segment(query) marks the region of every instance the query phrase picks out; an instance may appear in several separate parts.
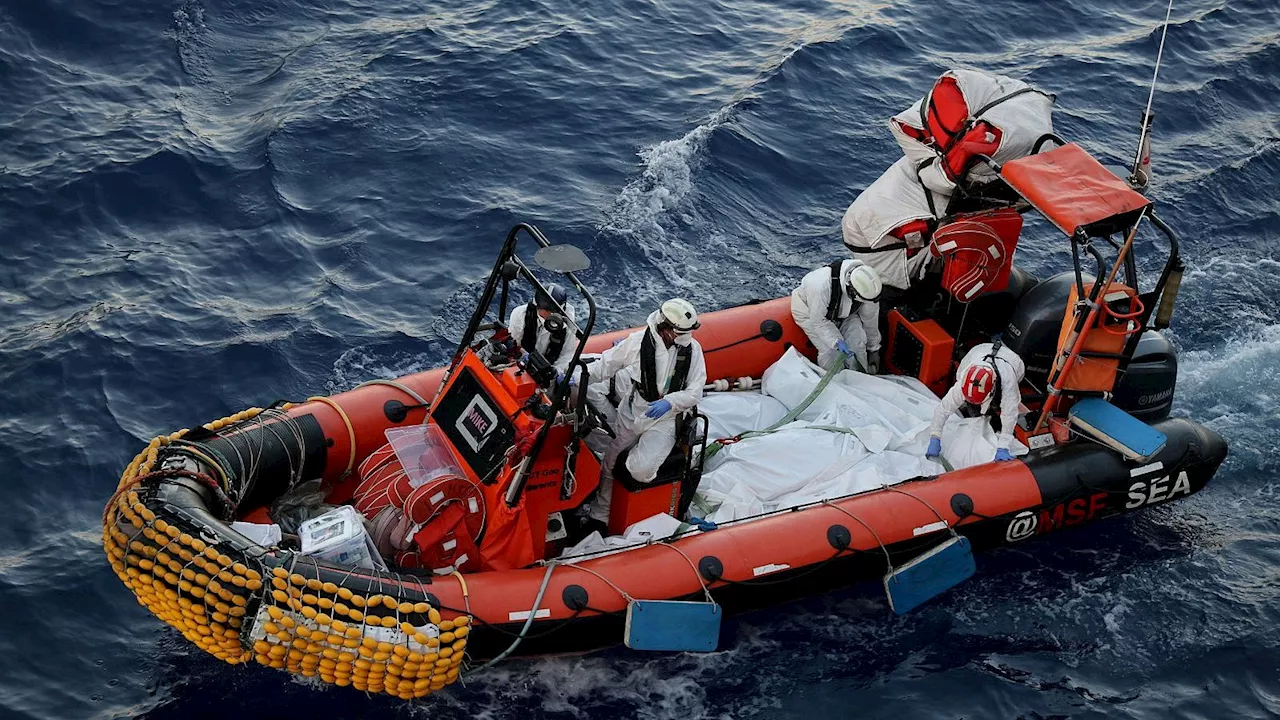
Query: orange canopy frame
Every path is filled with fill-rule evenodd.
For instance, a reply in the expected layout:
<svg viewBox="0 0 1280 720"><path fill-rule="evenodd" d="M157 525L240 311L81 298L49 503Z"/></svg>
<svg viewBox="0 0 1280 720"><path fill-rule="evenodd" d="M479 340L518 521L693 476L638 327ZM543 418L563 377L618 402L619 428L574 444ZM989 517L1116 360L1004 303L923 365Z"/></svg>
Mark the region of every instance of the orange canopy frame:
<svg viewBox="0 0 1280 720"><path fill-rule="evenodd" d="M1052 150L1009 161L1002 166L1001 173L1005 181L1068 236L1084 235L1097 237L1113 234L1133 224L1152 203L1102 165L1086 151L1075 143L1068 143Z"/></svg>

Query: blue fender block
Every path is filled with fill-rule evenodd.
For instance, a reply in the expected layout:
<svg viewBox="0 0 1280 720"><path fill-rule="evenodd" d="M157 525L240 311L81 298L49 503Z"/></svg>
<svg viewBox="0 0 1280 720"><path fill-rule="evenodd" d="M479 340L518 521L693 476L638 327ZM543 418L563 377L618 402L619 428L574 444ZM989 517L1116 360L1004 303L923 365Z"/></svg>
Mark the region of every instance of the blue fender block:
<svg viewBox="0 0 1280 720"><path fill-rule="evenodd" d="M1106 401L1099 398L1087 398L1076 403L1069 412L1070 423L1081 432L1118 452L1127 460L1134 462L1146 462L1162 450L1168 441L1166 435Z"/></svg>
<svg viewBox="0 0 1280 720"><path fill-rule="evenodd" d="M884 579L884 586L891 607L896 614L904 614L973 576L976 567L969 540L957 535L922 555L887 573Z"/></svg>
<svg viewBox="0 0 1280 720"><path fill-rule="evenodd" d="M711 652L717 649L723 613L719 605L707 602L644 600L629 601L623 642L629 648L639 650Z"/></svg>

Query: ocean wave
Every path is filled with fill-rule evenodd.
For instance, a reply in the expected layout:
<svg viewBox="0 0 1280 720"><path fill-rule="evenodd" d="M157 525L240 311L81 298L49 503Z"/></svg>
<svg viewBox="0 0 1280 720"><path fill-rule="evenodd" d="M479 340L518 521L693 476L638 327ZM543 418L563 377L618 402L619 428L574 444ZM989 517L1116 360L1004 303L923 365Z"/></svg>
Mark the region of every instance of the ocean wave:
<svg viewBox="0 0 1280 720"><path fill-rule="evenodd" d="M1180 415L1191 416L1228 438L1231 450L1225 465L1230 471L1248 474L1255 481L1271 487L1280 464L1269 450L1269 439L1280 425L1280 410L1276 407L1280 398L1280 324L1246 324L1238 327L1218 346L1183 349L1180 354L1178 398L1175 409Z"/></svg>
<svg viewBox="0 0 1280 720"><path fill-rule="evenodd" d="M600 230L627 236L639 236L652 241L639 248L646 251L657 251L668 237L663 225L671 221L673 212L688 208L687 200L694 190L694 171L712 133L731 119L734 106L730 105L719 109L706 121L679 138L660 142L641 149L637 154L644 166L640 176L621 190L607 221Z"/></svg>
<svg viewBox="0 0 1280 720"><path fill-rule="evenodd" d="M711 655L644 656L619 649L584 657L512 662L416 707L293 681L259 668L224 668L151 619L109 573L94 539L101 508L128 460L150 436L282 397L294 399L441 365L453 351L506 229L521 219L588 251L602 330L635 324L661 299L680 293L706 309L788 292L804 271L841 254L838 221L849 201L900 154L883 123L956 63L1000 69L1058 94L1057 122L1063 134L1121 162L1131 158L1159 36L1160 7L1014 3L901 6L863 0L762 2L439 3L271 0L144 0L130 4L11 4L3 14L0 140L0 382L6 390L0 433L7 519L0 529L0 585L11 600L0 623L0 654L12 660L0 685L0 715L64 718L317 715L413 717L803 718L833 714L973 716L1166 716L1170 705L1190 714L1274 715L1277 680L1263 672L1278 647L1276 465L1269 449L1280 426L1280 316L1274 307L1279 127L1269 109L1276 94L1277 5L1257 0L1174 9L1156 100L1154 199L1181 235L1188 268L1172 330L1182 365L1174 413L1208 423L1232 445L1219 478L1186 502L980 557L977 577L910 616L893 616L873 583L728 621L728 649ZM1058 233L1030 227L1018 261L1039 273L1064 260Z"/></svg>

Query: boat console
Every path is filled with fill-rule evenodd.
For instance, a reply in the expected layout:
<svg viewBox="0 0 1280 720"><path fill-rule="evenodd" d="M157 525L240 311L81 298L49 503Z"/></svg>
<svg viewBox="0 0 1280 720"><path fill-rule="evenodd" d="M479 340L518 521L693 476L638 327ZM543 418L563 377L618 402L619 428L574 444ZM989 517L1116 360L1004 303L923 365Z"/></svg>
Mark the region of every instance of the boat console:
<svg viewBox="0 0 1280 720"><path fill-rule="evenodd" d="M471 482L481 487L488 511L481 543L484 567L520 567L558 554L568 539L569 515L596 491L601 478L600 457L586 441L595 432L597 451L603 437L614 435L606 419L592 408L581 391L591 380L591 361L581 356L595 320L595 300L574 274L590 265L579 249L551 243L535 228L521 223L511 231L433 402L426 421L440 427ZM540 246L534 260L544 270L561 274L586 302L589 310L583 327L574 322L564 307L557 307L546 321L565 323L576 346L570 372L561 380L556 368L534 348L521 348L505 324L512 293L521 285L533 293L549 296L544 285L516 252L520 238L531 238ZM638 484L623 472L614 476L611 532L620 533L631 524L658 513L680 514L688 505L699 475L708 422L704 415L687 422L671 455L653 484Z"/></svg>

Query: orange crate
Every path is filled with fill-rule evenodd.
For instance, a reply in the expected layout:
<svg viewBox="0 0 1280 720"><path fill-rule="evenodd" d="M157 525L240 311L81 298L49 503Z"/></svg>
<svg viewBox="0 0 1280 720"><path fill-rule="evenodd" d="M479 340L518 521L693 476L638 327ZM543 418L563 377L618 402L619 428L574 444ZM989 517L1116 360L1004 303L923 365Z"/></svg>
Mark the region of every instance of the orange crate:
<svg viewBox="0 0 1280 720"><path fill-rule="evenodd" d="M916 377L938 395L945 393L950 385L951 364L955 341L936 321L929 319L910 321L897 309L888 314L888 339L885 351L886 366L892 373Z"/></svg>
<svg viewBox="0 0 1280 720"><path fill-rule="evenodd" d="M658 514L676 515L680 498L681 483L678 474L673 481L665 482L659 481L652 484L626 483L619 479L613 479L612 496L610 508L609 529L612 534L620 534L631 525Z"/></svg>

